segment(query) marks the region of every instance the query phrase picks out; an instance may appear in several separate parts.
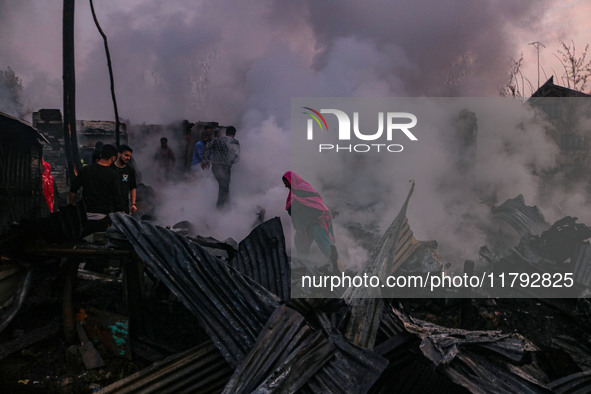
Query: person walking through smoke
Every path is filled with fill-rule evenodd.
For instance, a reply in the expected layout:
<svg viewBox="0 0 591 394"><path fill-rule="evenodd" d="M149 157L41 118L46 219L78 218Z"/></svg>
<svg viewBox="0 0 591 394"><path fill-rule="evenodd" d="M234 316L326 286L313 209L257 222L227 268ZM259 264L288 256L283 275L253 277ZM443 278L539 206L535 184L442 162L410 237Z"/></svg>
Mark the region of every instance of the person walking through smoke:
<svg viewBox="0 0 591 394"><path fill-rule="evenodd" d="M292 224L295 230L294 242L297 252L304 256L308 254L312 242L315 240L322 253L329 259L334 274L340 272L340 262L338 258L338 253L335 244L335 238L332 225L332 215L319 194L311 185L293 171L289 171L284 174L282 179L286 188L290 189L285 208L292 218Z"/></svg>
<svg viewBox="0 0 591 394"><path fill-rule="evenodd" d="M154 155L154 159L163 173L164 179L168 179L171 174L176 162L175 154L172 150L168 145L168 140L165 136L160 139L160 147L156 151Z"/></svg>
<svg viewBox="0 0 591 394"><path fill-rule="evenodd" d="M211 162L212 168L212 172L217 181L219 186L217 203L216 204L217 208L222 208L229 200L229 186L231 179L231 166L239 162L240 150L239 140L235 139L236 130L232 125L226 128L226 136L215 138L207 145L203 154L204 159L201 163L202 170L208 168ZM208 160L211 151L213 153L212 160Z"/></svg>

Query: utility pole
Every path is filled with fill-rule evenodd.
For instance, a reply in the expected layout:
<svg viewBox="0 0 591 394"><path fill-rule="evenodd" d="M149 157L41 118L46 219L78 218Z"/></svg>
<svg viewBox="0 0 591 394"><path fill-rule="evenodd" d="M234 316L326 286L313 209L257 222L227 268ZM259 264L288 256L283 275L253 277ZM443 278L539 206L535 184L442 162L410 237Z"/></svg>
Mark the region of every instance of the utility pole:
<svg viewBox="0 0 591 394"><path fill-rule="evenodd" d="M537 89L541 88L540 87L540 72L539 47L541 46L545 48L545 46L540 42L536 41L529 44L529 45L533 45L536 48L537 52Z"/></svg>
<svg viewBox="0 0 591 394"><path fill-rule="evenodd" d="M75 98L75 79L74 56L74 0L63 0L63 35L62 39L63 51L63 91L64 131L64 143L67 160L67 178L70 183L75 175L75 169L80 167L80 161L78 151L76 133ZM71 263L67 265L66 281L64 289L65 300L63 305L63 332L67 343L71 344L75 342L75 334L76 332L74 314L71 303L65 301L67 300L71 301L72 283L75 272L71 272L74 268Z"/></svg>
<svg viewBox="0 0 591 394"><path fill-rule="evenodd" d="M113 74L110 54L107 37L103 31L100 25L98 20L94 9L93 0L90 0L90 5L93 19L101 37L103 38L106 55L110 81L111 94L114 108L115 124L116 146L118 149L120 145L120 123L118 110L114 87L114 79Z"/></svg>
<svg viewBox="0 0 591 394"><path fill-rule="evenodd" d="M75 176L76 172L81 166L77 143L76 126L75 97L75 70L74 47L74 0L63 0L63 35L62 39L63 47L63 100L64 122L64 142L67 160L68 174L69 181Z"/></svg>

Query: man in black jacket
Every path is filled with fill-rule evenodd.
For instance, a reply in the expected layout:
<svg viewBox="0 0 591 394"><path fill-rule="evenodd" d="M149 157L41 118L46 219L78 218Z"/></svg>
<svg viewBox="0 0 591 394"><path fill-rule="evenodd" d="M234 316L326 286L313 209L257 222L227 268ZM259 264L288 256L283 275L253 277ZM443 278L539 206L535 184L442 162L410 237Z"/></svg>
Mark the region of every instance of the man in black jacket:
<svg viewBox="0 0 591 394"><path fill-rule="evenodd" d="M106 231L111 222L108 216L109 212L124 211L124 205L121 193L119 178L116 170L110 167L115 160L117 153L116 147L108 144L103 146L100 158L97 163L93 163L80 169L77 177L72 180L69 196L69 203L73 205L78 191L82 186L83 190L83 198L86 204L88 223L82 234L82 237L95 232L102 231Z"/></svg>

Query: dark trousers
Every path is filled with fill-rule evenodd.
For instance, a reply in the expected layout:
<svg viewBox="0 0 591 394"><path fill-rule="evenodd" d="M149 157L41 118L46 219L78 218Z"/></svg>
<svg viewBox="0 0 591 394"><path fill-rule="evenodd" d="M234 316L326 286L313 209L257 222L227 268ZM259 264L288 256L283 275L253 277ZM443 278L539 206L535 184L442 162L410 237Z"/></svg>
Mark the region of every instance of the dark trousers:
<svg viewBox="0 0 591 394"><path fill-rule="evenodd" d="M86 225L82 232L81 238L87 237L86 236L96 232L105 232L108 228L112 222L108 215L104 218L99 220L88 220Z"/></svg>
<svg viewBox="0 0 591 394"><path fill-rule="evenodd" d="M212 164L212 172L219 185L218 197L216 207L219 208L223 207L229 200L229 186L231 178L231 166L220 165Z"/></svg>

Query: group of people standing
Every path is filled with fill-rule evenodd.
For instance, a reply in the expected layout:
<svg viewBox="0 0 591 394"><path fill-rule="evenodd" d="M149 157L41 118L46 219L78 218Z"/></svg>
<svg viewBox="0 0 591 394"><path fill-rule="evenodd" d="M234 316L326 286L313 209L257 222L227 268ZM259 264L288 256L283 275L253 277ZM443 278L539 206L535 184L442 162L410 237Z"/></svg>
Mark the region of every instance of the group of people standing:
<svg viewBox="0 0 591 394"><path fill-rule="evenodd" d="M71 184L69 201L72 205L76 198L78 190L82 188L87 211L88 225L84 231L83 236L99 231L105 231L110 224L109 213L119 211L130 214L137 212L136 199L136 171L130 164L133 149L126 145L115 146L107 144L99 151L94 153L93 162L81 168ZM319 194L308 182L292 171L287 171L281 179L289 192L285 207L292 219L292 224L295 230L294 243L299 254L305 257L308 253L311 245L314 241L331 265L332 272L340 272L341 268L332 225L332 215ZM201 140L194 145L191 167L194 171L211 168L219 187L216 207L221 208L228 203L231 177L231 167L240 160L240 145L236 137L236 129L232 126L228 126L223 137L211 127L206 127L201 134ZM165 137L160 140L161 145L154 154L154 159L163 170L169 171L175 166L176 158Z"/></svg>
<svg viewBox="0 0 591 394"><path fill-rule="evenodd" d="M229 202L229 195L231 176L231 169L233 165L239 162L240 156L240 142L235 138L236 132L236 128L232 126L225 127L225 135L220 135L220 129L206 126L201 134L201 139L194 145L190 162L185 157L185 166L190 167L193 173L211 168L213 174L219 186L217 203L216 204L217 208L221 208ZM165 179L170 179L176 160L174 153L168 145L168 138L162 137L160 141L161 145L155 152L153 157ZM194 124L187 121L183 121L183 125L188 142L190 140L190 129Z"/></svg>
<svg viewBox="0 0 591 394"><path fill-rule="evenodd" d="M82 197L86 205L88 223L82 233L83 237L89 234L100 231L106 231L110 223L109 213L116 212L135 213L137 209L136 202L136 193L137 187L135 169L129 164L131 160L133 149L126 145L121 145L117 148L110 144L104 144L98 153L96 160L80 168L76 176L71 183L69 197L69 203L74 205L79 189L82 188Z"/></svg>

